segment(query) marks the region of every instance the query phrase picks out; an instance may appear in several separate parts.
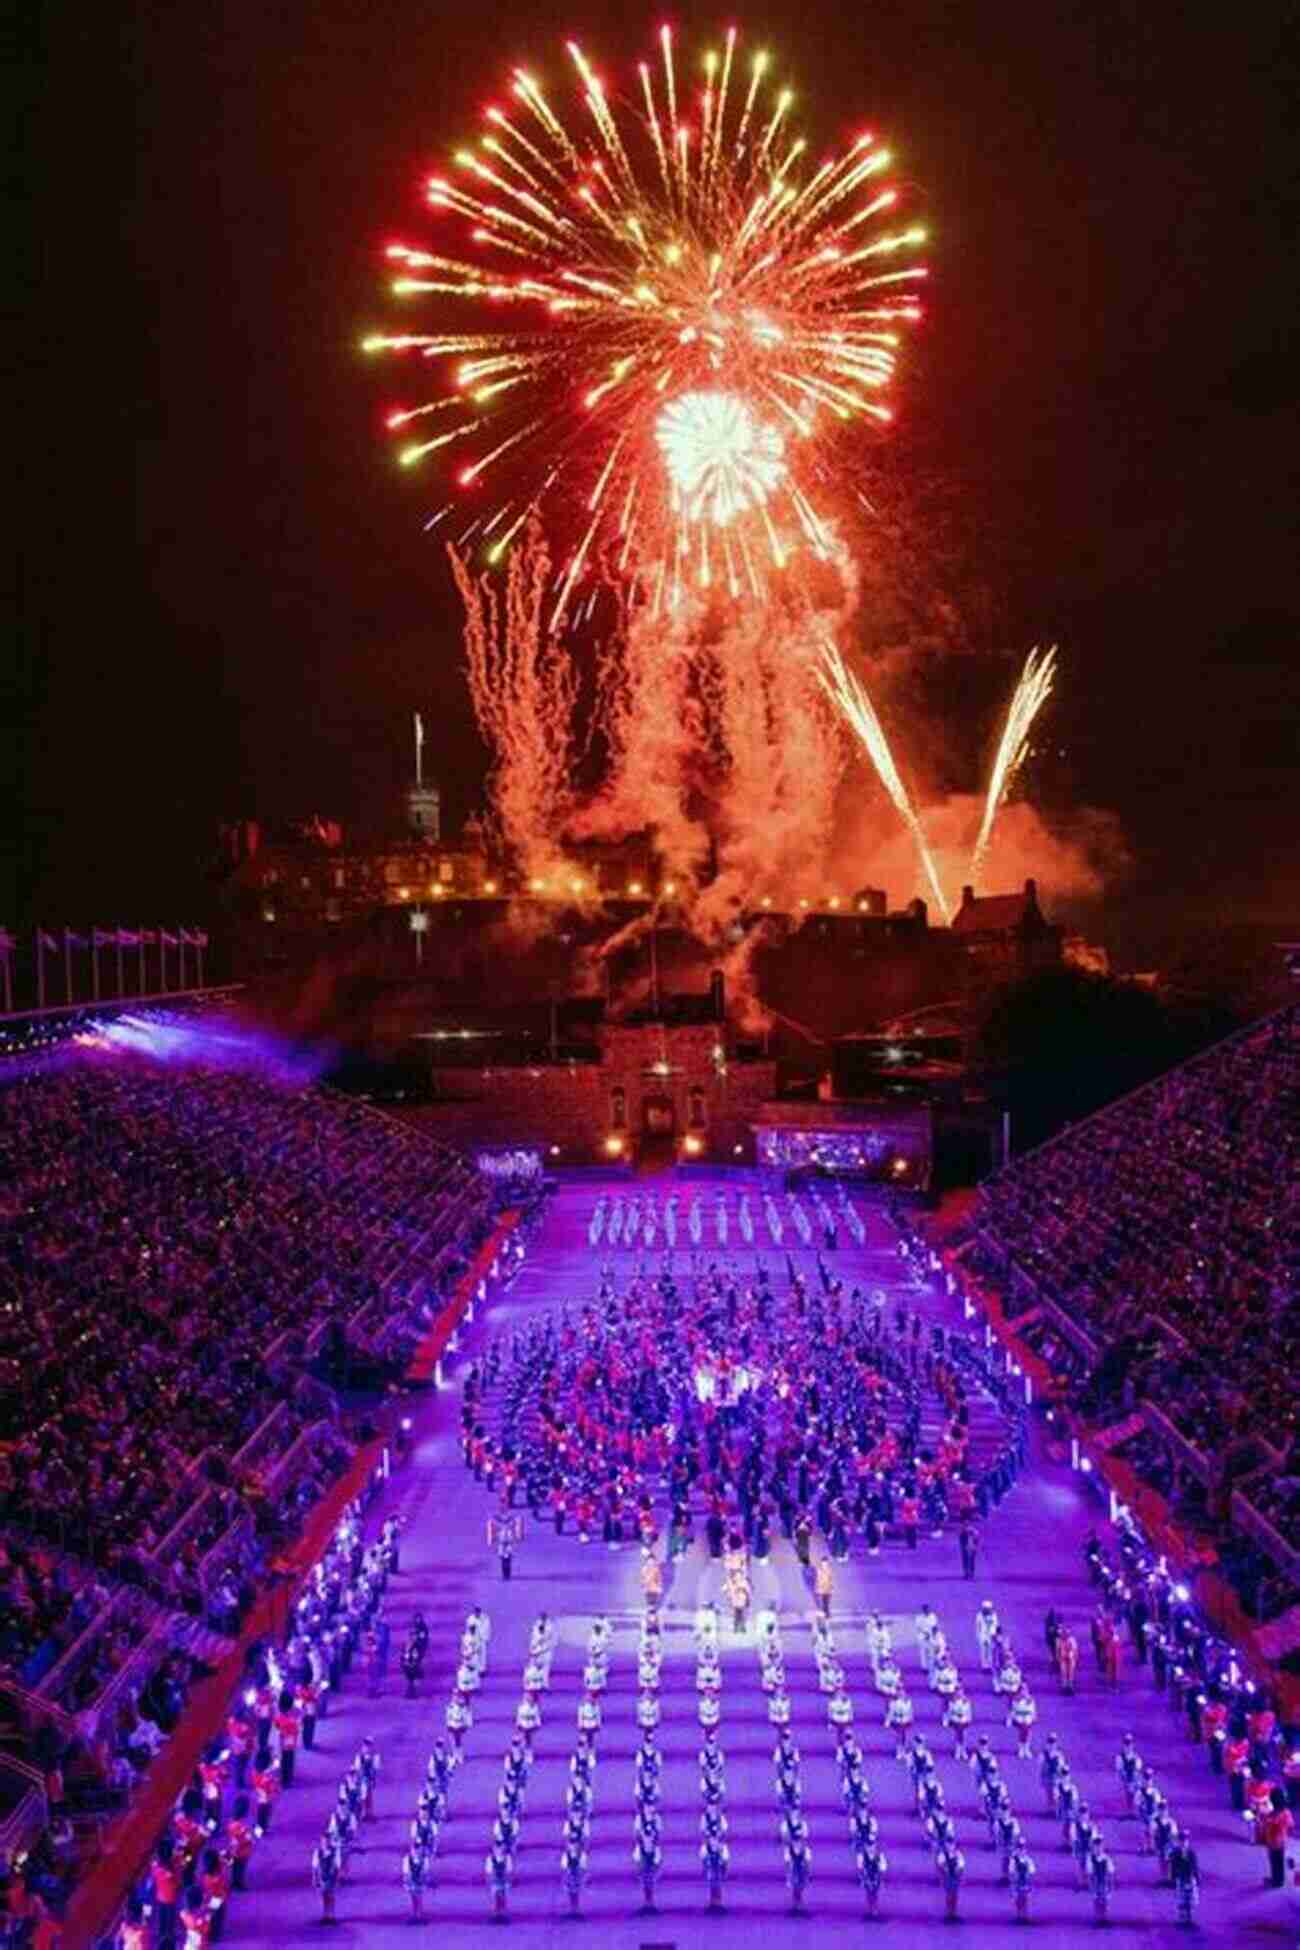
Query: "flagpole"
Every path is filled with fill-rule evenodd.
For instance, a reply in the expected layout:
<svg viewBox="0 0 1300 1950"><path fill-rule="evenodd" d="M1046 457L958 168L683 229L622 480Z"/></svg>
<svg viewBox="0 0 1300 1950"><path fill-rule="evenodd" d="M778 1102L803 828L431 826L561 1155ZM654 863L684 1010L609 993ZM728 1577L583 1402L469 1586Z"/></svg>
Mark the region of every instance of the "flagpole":
<svg viewBox="0 0 1300 1950"><path fill-rule="evenodd" d="M142 924L138 934L139 956L139 993L142 997L146 991L146 949L144 937L145 930Z"/></svg>
<svg viewBox="0 0 1300 1950"><path fill-rule="evenodd" d="M185 969L185 947L187 939L186 931L183 926L178 929L179 986L182 993L185 989L186 980Z"/></svg>
<svg viewBox="0 0 1300 1950"><path fill-rule="evenodd" d="M38 1008L43 1010L45 1006L45 988L43 934L39 922L36 927L35 937L37 981Z"/></svg>
<svg viewBox="0 0 1300 1950"><path fill-rule="evenodd" d="M114 937L116 968L116 997L119 1001L125 997L124 983L122 931L119 925L114 931Z"/></svg>
<svg viewBox="0 0 1300 1950"><path fill-rule="evenodd" d="M3 953L3 969L5 1010L6 1014L12 1013L12 976L11 965L13 941L6 931L5 935Z"/></svg>
<svg viewBox="0 0 1300 1950"><path fill-rule="evenodd" d="M198 986L201 990L204 985L203 961L204 953L204 937L203 930L198 930L196 950L198 968Z"/></svg>
<svg viewBox="0 0 1300 1950"><path fill-rule="evenodd" d="M66 1000L70 1006L73 999L73 983L71 949L70 931L65 925L64 932L64 949Z"/></svg>
<svg viewBox="0 0 1300 1950"><path fill-rule="evenodd" d="M167 993L166 964L166 950L167 942L165 928L160 925L159 930L160 976L160 989L162 993Z"/></svg>
<svg viewBox="0 0 1300 1950"><path fill-rule="evenodd" d="M92 978L92 999L97 1003L100 998L100 973L99 968L100 932L92 921L91 934Z"/></svg>

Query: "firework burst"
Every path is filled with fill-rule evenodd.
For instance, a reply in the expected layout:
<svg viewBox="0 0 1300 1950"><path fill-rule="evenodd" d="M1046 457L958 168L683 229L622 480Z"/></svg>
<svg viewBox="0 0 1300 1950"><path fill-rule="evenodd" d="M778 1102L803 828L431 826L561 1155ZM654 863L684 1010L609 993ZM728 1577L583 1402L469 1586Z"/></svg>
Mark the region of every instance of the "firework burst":
<svg viewBox="0 0 1300 1950"><path fill-rule="evenodd" d="M428 201L455 237L436 249L392 243L396 297L457 319L457 329L374 334L365 348L412 352L433 368L430 398L389 415L403 462L454 459L453 535L498 557L551 497L581 511L581 528L558 577L552 620L558 622L598 560L641 582L655 608L676 606L690 587L756 599L799 550L826 557L842 433L885 423L902 334L920 315L915 293L925 268L912 261L925 233L898 220L889 151L868 132L819 162L792 126L792 93L769 88L765 53L743 61L734 29L703 61L701 86L688 91L679 77L670 29L629 96L610 93L577 44L568 43L579 108L570 121L534 75L516 69L500 106L487 108L479 139L427 186Z"/></svg>

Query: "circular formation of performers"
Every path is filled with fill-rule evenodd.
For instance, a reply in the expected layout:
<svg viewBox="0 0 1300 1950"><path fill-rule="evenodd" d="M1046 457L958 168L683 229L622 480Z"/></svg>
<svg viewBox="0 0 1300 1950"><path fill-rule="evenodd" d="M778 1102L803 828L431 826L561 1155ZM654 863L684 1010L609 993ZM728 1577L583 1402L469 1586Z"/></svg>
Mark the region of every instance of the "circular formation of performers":
<svg viewBox="0 0 1300 1950"><path fill-rule="evenodd" d="M846 1290L821 1260L811 1283L788 1260L781 1292L761 1260L752 1275L695 1260L688 1275L639 1270L621 1293L607 1267L595 1301L541 1318L493 1345L465 1376L461 1443L468 1468L501 1500L493 1531L505 1573L521 1532L505 1513L518 1507L585 1541L654 1543L666 1518L669 1559L688 1548L700 1522L712 1557L739 1552L762 1564L782 1535L808 1566L815 1532L841 1561L857 1538L873 1554L891 1531L911 1545L951 1520L965 1527L988 1513L1010 1486L1023 1457L1023 1413L1013 1381L971 1336L930 1330L902 1304L890 1311L883 1291ZM994 1397L995 1445L978 1454L972 1441L972 1400L979 1390ZM936 1432L926 1440L927 1409Z"/></svg>

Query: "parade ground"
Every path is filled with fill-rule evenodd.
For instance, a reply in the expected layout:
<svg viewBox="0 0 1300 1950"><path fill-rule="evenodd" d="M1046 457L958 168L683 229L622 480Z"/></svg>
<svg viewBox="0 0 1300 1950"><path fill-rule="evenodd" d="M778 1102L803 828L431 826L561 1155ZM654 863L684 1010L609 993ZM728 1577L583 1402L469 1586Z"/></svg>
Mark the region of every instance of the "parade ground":
<svg viewBox="0 0 1300 1950"><path fill-rule="evenodd" d="M460 1447L461 1382L469 1362L496 1337L596 1294L603 1262L624 1289L641 1257L656 1271L664 1255L589 1237L599 1182L562 1179L512 1281L477 1307L439 1386L414 1399L412 1452L365 1514L366 1538L393 1512L403 1523L400 1565L385 1600L394 1649L376 1693L357 1663L323 1719L250 1864L248 1890L230 1902L224 1940L235 1946L330 1940L364 1949L420 1939L461 1947L507 1933L518 1950L551 1950L588 1942L608 1950L691 1950L702 1943L772 1950L906 1937L912 1950L965 1933L994 1950L1030 1935L1079 1944L1099 1929L1038 1778L1044 1737L1056 1731L1116 1867L1107 1934L1117 1949L1196 1940L1212 1946L1295 1945L1300 1917L1289 1894L1265 1888L1264 1859L1199 1746L1127 1646L1117 1687L1097 1673L1087 1631L1096 1596L1086 1577L1083 1540L1107 1515L1085 1479L1048 1456L1042 1419L1031 1414L1027 1468L981 1528L976 1578L964 1577L953 1524L910 1550L894 1536L872 1557L857 1536L835 1575L831 1617L888 1866L875 1918L866 1915L812 1643L813 1591L789 1541L778 1535L769 1561L756 1566L748 1624L735 1631L701 1524L664 1591L661 1708L663 1858L653 1910L646 1909L633 1861L640 1547L556 1534L527 1515L508 1582L487 1537L496 1499L467 1470ZM973 1734L990 1736L1036 1866L1027 1923L1018 1923L966 1764L957 1759L921 1667L913 1616L925 1601L934 1604L974 1709ZM443 1732L464 1618L474 1605L491 1615L490 1655L450 1797L422 1924L413 1922L400 1868L432 1744ZM966 1866L956 1920L949 1922L904 1765L896 1758L866 1652L866 1616L885 1614L920 1730L932 1746ZM558 1639L524 1809L506 1920L494 1918L484 1867L532 1624L543 1610L556 1620ZM700 1605L719 1603L729 1867L721 1909L710 1909L700 1863L700 1786L694 1626ZM813 1862L803 1912L791 1909L754 1615L766 1606L779 1614ZM602 1698L587 1876L576 1916L561 1881L561 1833L589 1627L603 1613L614 1626L607 1687ZM1114 1756L1130 1731L1197 1848L1204 1883L1190 1932L1124 1808ZM840 1232L834 1274L949 1329L962 1326L962 1305L936 1282L918 1283L882 1210L859 1197L865 1242ZM375 1807L338 1893L336 1923L324 1924L309 1865L343 1773L366 1734L382 1759ZM996 1605L1038 1706L1033 1760L1021 1760L976 1644L975 1611L985 1597ZM815 1252L792 1233L782 1242L677 1238L673 1271L686 1288L693 1250L745 1278L760 1250L776 1284L785 1284L787 1251L811 1284L818 1279ZM1048 1658L1043 1619L1052 1606L1082 1644L1077 1691L1064 1697ZM416 1609L429 1621L432 1642L416 1697L410 1699L396 1657ZM697 1175L677 1187L683 1200L734 1196L742 1174ZM994 1404L972 1402L972 1450L995 1439Z"/></svg>

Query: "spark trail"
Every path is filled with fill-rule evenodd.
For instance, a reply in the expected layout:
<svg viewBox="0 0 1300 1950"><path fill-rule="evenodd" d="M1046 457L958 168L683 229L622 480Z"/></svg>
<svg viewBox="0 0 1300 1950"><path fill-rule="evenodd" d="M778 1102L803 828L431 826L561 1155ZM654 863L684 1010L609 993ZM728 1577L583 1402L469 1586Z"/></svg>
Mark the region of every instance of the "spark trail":
<svg viewBox="0 0 1300 1950"><path fill-rule="evenodd" d="M1054 645L1041 655L1036 647L1031 649L1011 701L988 784L980 829L972 853L969 871L972 885L976 885L993 832L998 812L1028 751L1028 741L1035 720L1053 689L1056 665L1056 650Z"/></svg>
<svg viewBox="0 0 1300 1950"><path fill-rule="evenodd" d="M885 731L863 684L846 666L832 639L826 637L823 646L823 663L818 675L822 685L858 737L870 757L883 786L911 834L935 901L946 921L950 918L950 905L940 883L935 864L920 821L894 759Z"/></svg>
<svg viewBox="0 0 1300 1950"><path fill-rule="evenodd" d="M559 836L572 807L573 728L578 685L568 653L545 623L551 559L538 525L532 525L508 563L504 585L489 575L475 575L460 551L448 549L454 575L466 610L465 642L469 688L478 723L496 758L491 794L503 837L526 874L539 879L565 871Z"/></svg>

